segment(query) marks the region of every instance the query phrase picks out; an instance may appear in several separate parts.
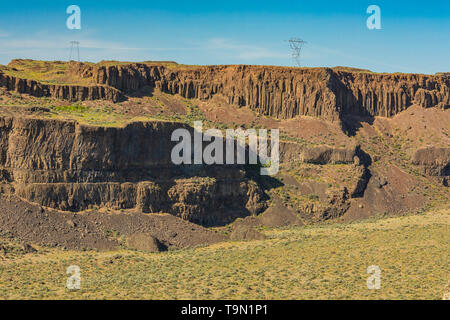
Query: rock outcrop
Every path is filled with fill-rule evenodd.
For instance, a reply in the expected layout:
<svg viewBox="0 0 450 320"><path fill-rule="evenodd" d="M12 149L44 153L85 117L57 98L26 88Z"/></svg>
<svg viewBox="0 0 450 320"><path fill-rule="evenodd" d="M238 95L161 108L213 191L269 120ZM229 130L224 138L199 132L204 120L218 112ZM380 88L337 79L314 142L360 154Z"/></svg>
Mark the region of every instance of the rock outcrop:
<svg viewBox="0 0 450 320"><path fill-rule="evenodd" d="M218 94L224 96L229 103L249 108L261 114L286 119L301 115L319 117L336 122L347 115L392 117L415 103L426 108L433 107L447 108L450 104L450 77L443 75L395 74L379 74L367 72L350 72L339 69L321 68L294 68L238 65L224 66L187 66L167 67L160 65L136 63L113 65L85 65L72 63L68 72L76 72L82 77L90 78L98 85L89 87L40 84L34 81L15 78L0 73L0 85L8 89L39 96L49 96L70 100L105 99L117 101L144 88L156 88L167 93L180 95L185 98L207 100Z"/></svg>
<svg viewBox="0 0 450 320"><path fill-rule="evenodd" d="M166 249L160 241L152 235L148 233L139 233L130 235L126 239L126 243L127 247L142 251L149 252L158 252L165 251Z"/></svg>
<svg viewBox="0 0 450 320"><path fill-rule="evenodd" d="M255 240L264 240L266 237L261 233L257 231L254 227L247 225L243 223L240 223L233 226L232 231L230 235L230 240L234 241Z"/></svg>
<svg viewBox="0 0 450 320"><path fill-rule="evenodd" d="M13 192L23 198L41 205L68 211L78 211L98 207L108 207L114 209L138 209L143 212L168 212L190 221L205 225L214 225L228 223L237 218L261 212L265 208L263 191L256 183L248 179L240 166L221 166L220 170L213 166L192 165L176 166L171 163L171 151L176 142L171 142L171 134L177 128L193 129L181 123L161 122L133 123L121 128L90 127L71 121L0 117L0 189L4 192Z"/></svg>
<svg viewBox="0 0 450 320"><path fill-rule="evenodd" d="M302 162L316 164L348 164L361 161L354 158L359 156L358 155L359 146L355 146L351 148L333 148L326 146L319 146L310 148L305 148L299 157Z"/></svg>
<svg viewBox="0 0 450 320"><path fill-rule="evenodd" d="M422 166L426 174L433 176L446 176L450 175L450 148L424 147L426 148L421 148L416 151L413 156L412 163L415 165Z"/></svg>
<svg viewBox="0 0 450 320"><path fill-rule="evenodd" d="M426 175L437 177L441 178L444 186L449 186L450 178L450 148L425 147L419 149L414 153L412 161L413 164L419 166Z"/></svg>
<svg viewBox="0 0 450 320"><path fill-rule="evenodd" d="M334 89L336 93L338 104L341 108L341 115L361 115L391 117L406 109L413 104L419 105L425 108L436 107L446 108L450 103L450 78L443 76L438 76L415 74L386 74L364 73L353 73L340 71L335 73L338 80Z"/></svg>
<svg viewBox="0 0 450 320"><path fill-rule="evenodd" d="M49 84L38 82L33 80L23 79L3 74L0 70L0 87L4 87L8 90L31 95L38 97L51 97L57 99L72 101L97 100L102 99L117 102L123 99L123 94L118 90L112 87L99 85L88 86L76 85L69 85Z"/></svg>
<svg viewBox="0 0 450 320"><path fill-rule="evenodd" d="M169 69L158 66L147 66L143 64L134 64L127 66L119 66L101 67L93 73L97 82L114 87L125 92L133 92L143 86L150 85L170 94L178 94L186 98L209 99L216 94L221 94L226 97L229 103L247 107L260 113L280 118L292 118L298 115L317 116L330 120L337 120L345 115L378 116L390 117L404 110L414 103L427 108L437 106L445 108L450 104L450 79L445 76L439 76L408 74L380 74L360 72L349 72L323 68L300 69L294 68L250 66L215 66Z"/></svg>

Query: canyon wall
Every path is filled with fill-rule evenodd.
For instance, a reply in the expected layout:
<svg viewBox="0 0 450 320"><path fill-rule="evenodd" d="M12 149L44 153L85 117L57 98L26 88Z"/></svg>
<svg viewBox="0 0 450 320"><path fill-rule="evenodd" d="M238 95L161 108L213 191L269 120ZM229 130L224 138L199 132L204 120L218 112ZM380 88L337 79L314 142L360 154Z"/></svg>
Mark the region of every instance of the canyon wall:
<svg viewBox="0 0 450 320"><path fill-rule="evenodd" d="M273 116L279 118L292 118L299 115L321 116L328 119L337 120L339 116L335 95L327 85L332 75L330 69L305 69L283 68L248 66L222 66L192 67L179 69L170 69L156 66L150 67L138 64L133 66L103 67L98 69L94 74L98 83L106 84L127 92L132 92L146 85L153 86L164 92L172 94L178 94L185 98L207 100L216 94L220 94L226 98L228 103L250 108L261 114Z"/></svg>
<svg viewBox="0 0 450 320"><path fill-rule="evenodd" d="M171 133L178 128L192 129L183 124L166 122L133 123L121 128L90 127L75 122L43 119L0 117L0 189L7 193L14 193L23 198L42 205L68 211L79 211L96 207L105 207L115 209L135 209L145 212L167 212L202 225L218 225L230 222L237 218L261 212L265 207L263 191L255 182L247 178L241 166L223 166L219 169L213 166L174 166L171 161L171 151L176 142L171 141Z"/></svg>
<svg viewBox="0 0 450 320"><path fill-rule="evenodd" d="M446 76L436 76L417 74L386 74L364 73L354 73L338 71L334 74L338 80L334 89L340 109L342 115L363 115L391 117L406 109L414 103L425 108L435 107L446 108L450 105L450 77Z"/></svg>
<svg viewBox="0 0 450 320"><path fill-rule="evenodd" d="M450 104L450 78L447 74L435 75L405 74L381 74L355 71L351 72L327 68L295 68L235 65L227 66L167 66L138 63L106 66L71 62L68 73L76 73L83 78L91 78L96 85L87 87L72 85L55 85L41 84L34 81L14 78L0 73L0 86L23 93L72 100L103 99L119 101L145 87L156 88L166 93L180 95L185 98L207 100L218 94L224 96L230 104L246 107L265 115L286 119L301 115L320 117L333 121L339 120L348 115L391 117L406 109L414 103L426 108L433 107L447 108Z"/></svg>
<svg viewBox="0 0 450 320"><path fill-rule="evenodd" d="M209 99L216 94L224 95L230 104L249 107L259 113L285 119L301 115L320 117L334 121L347 115L392 117L415 103L426 108L435 107L447 108L450 104L450 77L446 75L390 74L381 74L362 72L349 72L323 68L312 68L308 69L276 67L250 66L214 66L169 68L139 64L126 66L101 67L92 72L98 83L112 86L124 92L131 93L144 86L153 86L167 93L180 95L186 98Z"/></svg>
<svg viewBox="0 0 450 320"><path fill-rule="evenodd" d="M256 165L174 165L172 161L172 151L177 142L170 140L175 129L187 129L193 137L193 128L185 124L173 122L133 122L123 127L96 127L80 124L74 121L2 116L0 120L0 192L17 195L26 200L59 210L76 212L103 207L116 210L131 209L146 213L166 212L205 226L214 226L227 224L240 217L259 214L267 208L267 196L265 192L267 186L275 187L284 185L275 178L260 175L260 167ZM349 190L351 196L355 196L366 187L365 174L367 164L359 147L335 148L321 146L309 148L289 142L281 142L280 147L280 157L282 164L290 162L300 162L316 164L349 164L354 166L354 173L361 175L361 185L355 185L355 190ZM202 151L210 143L204 141ZM248 145L245 158L248 164ZM195 150L191 139L191 153ZM237 157L237 145L233 156ZM226 159L227 148L222 156Z"/></svg>
<svg viewBox="0 0 450 320"><path fill-rule="evenodd" d="M117 102L123 99L122 93L118 90L112 87L97 85L90 86L74 85L50 84L42 83L37 81L19 78L5 74L0 71L0 87L3 87L10 91L16 91L14 92L29 94L38 97L48 97L65 100L72 101L97 100L102 99Z"/></svg>

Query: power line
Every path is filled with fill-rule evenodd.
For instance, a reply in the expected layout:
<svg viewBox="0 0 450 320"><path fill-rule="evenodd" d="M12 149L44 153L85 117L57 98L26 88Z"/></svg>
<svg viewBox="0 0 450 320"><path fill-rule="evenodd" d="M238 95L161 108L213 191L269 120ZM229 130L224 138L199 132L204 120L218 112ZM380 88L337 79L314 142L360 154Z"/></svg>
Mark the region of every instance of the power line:
<svg viewBox="0 0 450 320"><path fill-rule="evenodd" d="M292 38L289 40L290 47L292 51L292 57L293 59L296 63L298 67L301 67L301 50L302 48L307 42L299 38Z"/></svg>
<svg viewBox="0 0 450 320"><path fill-rule="evenodd" d="M76 61L80 62L80 55L79 46L80 42L78 41L70 41L71 46L70 51L69 61L73 60L72 59L72 55L74 51L74 54L76 49L76 51L78 60Z"/></svg>

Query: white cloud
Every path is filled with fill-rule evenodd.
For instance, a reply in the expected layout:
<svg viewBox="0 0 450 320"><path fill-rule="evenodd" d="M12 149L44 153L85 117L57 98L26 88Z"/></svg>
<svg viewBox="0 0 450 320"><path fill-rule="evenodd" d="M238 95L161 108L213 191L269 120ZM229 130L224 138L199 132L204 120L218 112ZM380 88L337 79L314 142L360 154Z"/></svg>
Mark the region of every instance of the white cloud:
<svg viewBox="0 0 450 320"><path fill-rule="evenodd" d="M185 47L167 47L155 45L155 47L135 47L119 42L99 40L93 32L80 34L76 37L62 34L56 35L44 30L28 36L18 37L0 37L0 53L3 63L12 58L28 58L48 60L64 60L69 58L70 46L70 41L75 40L80 41L80 52L82 60L94 61L103 60L126 60L130 61L172 59L180 58L180 60L189 56L188 51L192 52L191 56L197 56L196 52L206 54L210 57L216 57L217 60L250 63L264 62L273 59L290 59L290 50L277 47L239 42L231 39L223 38L214 38L203 41L193 41Z"/></svg>
<svg viewBox="0 0 450 320"><path fill-rule="evenodd" d="M21 37L8 37L4 38L0 37L0 54L2 59L2 63L7 63L10 59L17 58L27 58L43 60L65 60L69 58L70 46L70 40L76 40L80 42L80 51L81 59L86 61L95 61L104 59L119 60L129 57L144 58L148 57L143 48L138 48L130 47L121 43L99 40L91 35L80 35L75 38L62 35L52 35L46 32L39 32L33 35Z"/></svg>
<svg viewBox="0 0 450 320"><path fill-rule="evenodd" d="M33 38L11 39L12 38L4 39L0 39L0 45L2 49L22 49L26 48L33 49L60 49L67 48L71 40L67 38L61 37L57 37L53 38L43 38L39 39ZM123 50L140 50L140 48L133 48L127 47L119 43L107 42L97 40L93 39L78 39L82 48L100 49Z"/></svg>
<svg viewBox="0 0 450 320"><path fill-rule="evenodd" d="M154 51L162 52L167 51L175 51L198 50L201 48L196 48L152 47L132 47L122 43L99 40L93 36L83 35L76 37L71 37L60 35L55 36L44 31L41 31L31 36L19 38L0 38L0 54L8 54L13 55L15 54L22 55L27 52L44 56L54 56L56 52L69 50L70 46L70 41L75 40L79 41L80 50L90 56L95 56L94 51L100 59L105 58L105 54L109 56L122 56L128 52L133 52L134 56L139 50L142 54ZM0 36L2 34L0 29Z"/></svg>
<svg viewBox="0 0 450 320"><path fill-rule="evenodd" d="M227 51L227 53L241 59L247 60L268 59L279 58L283 59L285 58L289 58L289 51L281 52L257 45L249 44L244 44L235 42L229 39L223 38L213 38L208 40L206 47L211 50L222 50Z"/></svg>

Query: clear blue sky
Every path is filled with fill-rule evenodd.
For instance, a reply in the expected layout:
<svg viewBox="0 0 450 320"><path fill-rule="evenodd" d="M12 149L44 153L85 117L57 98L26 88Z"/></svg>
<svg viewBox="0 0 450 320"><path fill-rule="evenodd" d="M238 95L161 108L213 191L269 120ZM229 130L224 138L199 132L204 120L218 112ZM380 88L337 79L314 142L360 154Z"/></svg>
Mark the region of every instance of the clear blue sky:
<svg viewBox="0 0 450 320"><path fill-rule="evenodd" d="M113 0L33 1L21 1L0 1L0 64L6 64L13 58L25 58L55 60L67 60L69 56L69 40L79 40L81 44L81 58L88 61L115 60L139 61L148 60L172 60L187 64L244 64L293 65L287 39L294 37L300 37L307 41L303 56L303 66L335 66L340 65L371 69L378 72L405 72L434 73L440 71L450 71L450 0L419 1L415 0L341 0L337 1L317 0L302 1L272 0L249 1L245 0L205 1L188 0L154 1ZM67 30L66 25L66 8L72 4L79 5L82 15L81 30ZM382 30L367 30L367 6L377 4L381 9Z"/></svg>

